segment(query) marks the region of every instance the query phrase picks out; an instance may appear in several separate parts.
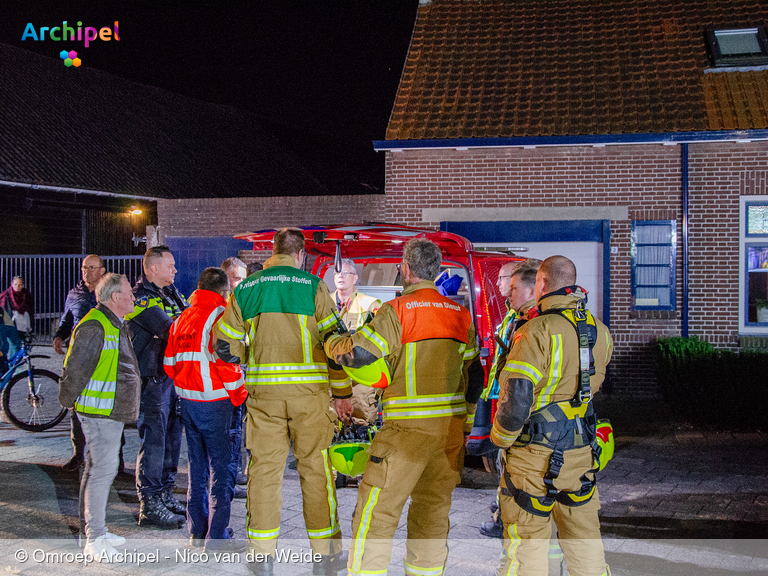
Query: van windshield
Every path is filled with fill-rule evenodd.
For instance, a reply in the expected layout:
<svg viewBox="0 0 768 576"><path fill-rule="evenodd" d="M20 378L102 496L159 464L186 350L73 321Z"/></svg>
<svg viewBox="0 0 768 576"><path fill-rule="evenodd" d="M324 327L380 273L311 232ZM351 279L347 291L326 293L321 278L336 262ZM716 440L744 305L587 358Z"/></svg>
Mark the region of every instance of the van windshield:
<svg viewBox="0 0 768 576"><path fill-rule="evenodd" d="M356 286L358 291L365 294L376 298L384 302L394 299L403 289L397 265L401 260L381 259L376 260L364 259L355 259L355 267L358 277ZM441 267L441 272L437 279L437 283L444 286L443 294L472 311L472 303L469 295L468 272L464 267L458 264L446 262ZM334 279L335 273L332 260L326 260L317 266L317 273L325 281L331 292L336 290Z"/></svg>

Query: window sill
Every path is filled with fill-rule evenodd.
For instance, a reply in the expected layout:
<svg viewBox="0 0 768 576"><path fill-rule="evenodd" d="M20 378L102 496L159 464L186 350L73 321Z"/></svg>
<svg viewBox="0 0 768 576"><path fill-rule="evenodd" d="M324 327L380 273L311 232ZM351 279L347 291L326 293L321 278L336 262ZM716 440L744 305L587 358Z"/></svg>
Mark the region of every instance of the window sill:
<svg viewBox="0 0 768 576"><path fill-rule="evenodd" d="M631 310L628 316L632 319L655 320L676 320L678 317L678 311L674 310Z"/></svg>

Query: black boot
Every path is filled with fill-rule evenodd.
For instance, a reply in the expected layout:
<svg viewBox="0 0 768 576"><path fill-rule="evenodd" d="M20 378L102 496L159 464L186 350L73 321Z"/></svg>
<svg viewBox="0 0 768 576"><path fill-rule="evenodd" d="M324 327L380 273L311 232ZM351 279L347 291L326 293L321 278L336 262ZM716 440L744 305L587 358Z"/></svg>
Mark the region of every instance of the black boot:
<svg viewBox="0 0 768 576"><path fill-rule="evenodd" d="M173 496L172 487L164 488L160 495L162 502L168 510L174 514L185 516L187 511L185 506Z"/></svg>
<svg viewBox="0 0 768 576"><path fill-rule="evenodd" d="M320 561L313 563L313 576L337 576L337 574L346 570L346 566L348 555L348 551L342 551L344 552L329 556L323 555Z"/></svg>
<svg viewBox="0 0 768 576"><path fill-rule="evenodd" d="M248 562L247 567L250 572L256 576L273 576L274 560L273 556L269 555L265 560L258 562Z"/></svg>
<svg viewBox="0 0 768 576"><path fill-rule="evenodd" d="M62 467L62 469L67 472L74 472L78 470L84 463L84 458L83 454L79 454L75 453Z"/></svg>
<svg viewBox="0 0 768 576"><path fill-rule="evenodd" d="M503 523L500 515L494 520L482 523L479 529L482 535L492 538L496 538L503 539Z"/></svg>
<svg viewBox="0 0 768 576"><path fill-rule="evenodd" d="M138 525L141 526L153 525L163 529L176 529L181 527L185 519L184 517L173 513L166 508L159 494L155 494L142 499L140 503L140 513Z"/></svg>

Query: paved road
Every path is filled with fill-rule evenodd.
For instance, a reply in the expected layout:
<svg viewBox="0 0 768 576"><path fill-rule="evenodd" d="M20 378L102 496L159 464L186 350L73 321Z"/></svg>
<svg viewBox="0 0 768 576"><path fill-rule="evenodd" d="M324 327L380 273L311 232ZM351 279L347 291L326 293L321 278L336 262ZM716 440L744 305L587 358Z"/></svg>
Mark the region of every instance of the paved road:
<svg viewBox="0 0 768 576"><path fill-rule="evenodd" d="M602 525L608 561L615 576L738 575L768 574L768 435L761 433L721 433L674 426L661 408L614 400L597 402L600 415L610 417L618 434L616 454L607 470L599 474ZM84 569L76 557L78 475L60 470L71 454L67 420L47 433L25 433L4 422L0 423L0 569L12 574L75 574ZM136 527L138 507L132 474L139 440L135 429L127 429L125 450L128 472L116 478L108 503L107 520L110 531L127 537L125 563L87 566L85 574L247 574L243 558L198 558L187 547L185 530L163 531ZM493 575L501 548L500 541L480 537L476 527L489 518L488 507L494 499L496 479L480 468L466 468L461 486L453 492L448 575ZM297 552L308 549L303 519L298 475L289 460L284 479L280 550ZM339 509L344 537L348 538L357 490L348 487L339 491ZM401 560L404 553L405 515L396 535L390 574L403 574ZM234 502L231 524L237 537L244 537L245 501ZM275 574L311 574L311 565L300 560L281 563ZM182 499L186 482L186 458L182 457L177 485ZM57 370L62 360L54 358L48 367ZM25 552L30 556L25 562L19 561ZM650 414L644 421L638 415Z"/></svg>

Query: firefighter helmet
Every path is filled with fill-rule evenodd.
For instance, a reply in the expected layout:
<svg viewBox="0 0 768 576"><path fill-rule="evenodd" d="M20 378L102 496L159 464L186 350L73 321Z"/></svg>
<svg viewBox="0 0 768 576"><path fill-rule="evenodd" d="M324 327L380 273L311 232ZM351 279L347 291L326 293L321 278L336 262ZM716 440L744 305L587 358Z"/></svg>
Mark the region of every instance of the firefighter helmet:
<svg viewBox="0 0 768 576"><path fill-rule="evenodd" d="M388 387L391 382L391 371L388 364L384 358L380 358L371 364L358 368L354 368L343 366L344 371L357 383L370 387L381 389Z"/></svg>
<svg viewBox="0 0 768 576"><path fill-rule="evenodd" d="M368 459L367 450L370 446L371 441L376 432L376 427L355 424L342 426L340 425L329 449L330 458L333 466L339 473L354 477L363 473Z"/></svg>
<svg viewBox="0 0 768 576"><path fill-rule="evenodd" d="M612 426L609 420L598 420L596 428L596 440L601 449L599 461L599 470L604 469L607 464L612 458L614 454L614 435Z"/></svg>

